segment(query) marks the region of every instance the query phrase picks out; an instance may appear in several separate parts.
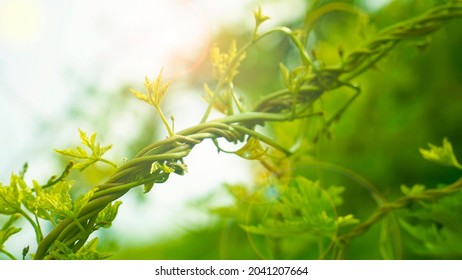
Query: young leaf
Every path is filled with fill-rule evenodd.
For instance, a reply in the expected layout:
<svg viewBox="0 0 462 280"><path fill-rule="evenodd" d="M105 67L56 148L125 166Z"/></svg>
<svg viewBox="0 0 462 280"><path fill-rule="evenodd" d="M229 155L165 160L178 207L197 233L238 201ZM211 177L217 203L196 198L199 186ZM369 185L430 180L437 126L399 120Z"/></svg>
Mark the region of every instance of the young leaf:
<svg viewBox="0 0 462 280"><path fill-rule="evenodd" d="M14 214L10 216L10 217L5 223L0 230L0 250L3 249L4 244L9 238L10 237L15 234L21 230L21 228L17 228L12 226L12 225L17 219L21 217L21 215L19 214Z"/></svg>
<svg viewBox="0 0 462 280"><path fill-rule="evenodd" d="M92 189L86 193L82 194L74 201L72 210L73 212L74 217L75 217L79 214L81 210L91 198L96 190L98 189L96 188L94 188Z"/></svg>
<svg viewBox="0 0 462 280"><path fill-rule="evenodd" d="M150 81L146 75L144 84L146 91L146 95L134 89L130 89L131 93L137 98L152 105L157 108L159 107L170 85L171 82L163 83L162 78L163 68L160 72L154 81Z"/></svg>
<svg viewBox="0 0 462 280"><path fill-rule="evenodd" d="M284 237L296 235L305 234L317 239L326 237L331 238L335 233L336 228L335 217L335 209L330 198L326 192L322 190L318 182L314 182L302 177L297 177L290 182L287 190L280 199L280 200L273 204L266 219L255 225L243 225L244 230L251 233L276 237Z"/></svg>
<svg viewBox="0 0 462 280"><path fill-rule="evenodd" d="M75 253L68 247L63 243L57 240L55 242L54 240L52 247L51 247L49 252L49 256L57 260L67 260L78 259L76 258L75 257Z"/></svg>
<svg viewBox="0 0 462 280"><path fill-rule="evenodd" d="M326 190L326 191L330 198L332 202L335 206L339 206L343 203L343 199L341 195L344 192L345 188L346 187L340 186L329 186Z"/></svg>
<svg viewBox="0 0 462 280"><path fill-rule="evenodd" d="M338 228L343 227L344 227L357 224L359 223L359 220L355 218L354 217L352 214L349 214L349 215L337 217L336 221L335 222Z"/></svg>
<svg viewBox="0 0 462 280"><path fill-rule="evenodd" d="M12 173L9 186L2 186L0 183L0 214L11 215L19 212L21 205L24 200L30 193L29 189L25 183L22 178Z"/></svg>
<svg viewBox="0 0 462 280"><path fill-rule="evenodd" d="M116 217L118 210L119 206L123 203L121 201L117 201L113 203L112 203L107 206L98 214L97 219L95 225L96 229L103 227L103 228L107 228L111 227L112 223Z"/></svg>
<svg viewBox="0 0 462 280"><path fill-rule="evenodd" d="M258 37L258 29L262 23L269 19L270 19L270 17L263 15L262 11L261 6L257 6L259 7L253 12L254 14L255 23L254 32L254 38Z"/></svg>
<svg viewBox="0 0 462 280"><path fill-rule="evenodd" d="M462 165L458 161L454 153L453 148L450 142L444 137L443 142L441 147L428 143L429 149L418 149L423 157L428 160L442 165L454 167L462 170Z"/></svg>
<svg viewBox="0 0 462 280"><path fill-rule="evenodd" d="M245 145L241 148L235 152L235 154L245 159L253 160L256 159L260 159L267 152L268 148L264 149L261 145L260 141L256 138L254 137L250 137Z"/></svg>
<svg viewBox="0 0 462 280"><path fill-rule="evenodd" d="M79 129L79 133L82 144L90 150L92 154L89 154L86 150L79 146L74 149L68 149L62 150L54 149L57 153L73 158L77 163L72 165L71 167L82 171L99 161L106 163L116 168L118 166L112 162L102 157L110 148L111 150L112 145L102 146L96 142L96 133L92 134L89 138L83 130Z"/></svg>
<svg viewBox="0 0 462 280"><path fill-rule="evenodd" d="M102 253L97 251L98 238L94 238L86 243L85 245L76 252L75 252L64 244L64 243L57 241L54 242L52 247L49 252L50 257L59 260L100 260L109 258L112 255L109 253Z"/></svg>
<svg viewBox="0 0 462 280"><path fill-rule="evenodd" d="M162 78L163 68L158 75L152 83L146 75L145 80L145 84L146 94L142 94L141 92L131 89L130 90L135 97L155 107L168 131L170 137L174 135L173 131L163 113L161 109L160 105L170 85L171 82L163 83Z"/></svg>
<svg viewBox="0 0 462 280"><path fill-rule="evenodd" d="M245 57L245 53L238 53L236 43L233 39L229 47L228 52L222 53L217 45L214 45L211 50L211 60L213 67L213 73L216 80L221 80L225 83L231 83L235 77L238 73L238 69L240 64Z"/></svg>
<svg viewBox="0 0 462 280"><path fill-rule="evenodd" d="M268 16L263 15L262 11L261 6L258 6L258 7L254 12L253 11L255 20L256 26L255 30L256 29L264 22L269 19L271 18Z"/></svg>
<svg viewBox="0 0 462 280"><path fill-rule="evenodd" d="M0 229L0 249L3 249L4 243L13 235L21 231L21 228L17 228L12 226L9 227Z"/></svg>
<svg viewBox="0 0 462 280"><path fill-rule="evenodd" d="M153 181L149 182L144 184L144 191L143 191L145 194L151 191L151 190L154 186L155 182Z"/></svg>
<svg viewBox="0 0 462 280"><path fill-rule="evenodd" d="M422 185L416 184L410 188L405 185L402 185L401 188L401 192L407 196L419 196L423 194L426 188L424 185Z"/></svg>
<svg viewBox="0 0 462 280"><path fill-rule="evenodd" d="M52 214L62 218L63 217L73 217L73 205L72 200L69 194L69 191L73 183L74 182L68 181L62 181L54 185L51 189L44 190L37 194L36 204L36 208L41 209L45 209Z"/></svg>

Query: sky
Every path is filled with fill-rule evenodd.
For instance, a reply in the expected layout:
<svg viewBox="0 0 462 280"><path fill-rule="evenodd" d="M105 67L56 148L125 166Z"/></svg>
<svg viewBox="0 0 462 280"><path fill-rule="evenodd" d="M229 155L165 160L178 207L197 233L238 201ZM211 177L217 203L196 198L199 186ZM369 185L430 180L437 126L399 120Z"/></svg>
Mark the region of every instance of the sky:
<svg viewBox="0 0 462 280"><path fill-rule="evenodd" d="M102 96L93 104L83 104L89 116L96 116L100 100L109 100L124 85L142 85L145 75L154 78L161 68L165 67L165 78L174 81L184 79L195 66L207 59L207 52L215 34L224 26L239 26L251 30L253 22L252 10L256 8L255 1L211 0L154 0L102 0L98 1L78 0L63 1L55 0L0 0L0 182L7 184L11 172L20 170L25 161L30 165L26 179L45 180L57 172L58 164L52 148L65 148L76 141L78 135L77 128L83 128L90 133L95 131L91 119L80 123L69 117L69 111L81 100L82 90L87 85L93 85ZM134 196L126 196L118 218L112 230L122 234L138 233L137 240L141 242L154 236L165 234L174 229L188 230L189 226L208 221L208 217L192 211L187 202L216 190L224 182L251 182L250 163L231 155L218 155L213 145L205 143L195 148L188 158L189 173L182 177L177 176L148 193L150 203L138 205ZM206 105L198 92L186 92L174 106L176 125L178 130L197 123ZM295 16L293 11L304 13L304 0L288 0L284 1L261 1L262 10L273 19L262 28L283 23ZM120 147L130 139L126 136L137 129L135 116L127 116L122 113L125 117L119 123L111 125L107 135L100 135L108 142ZM382 0L366 6L370 9L376 9L388 1ZM148 215L152 222L145 222Z"/></svg>

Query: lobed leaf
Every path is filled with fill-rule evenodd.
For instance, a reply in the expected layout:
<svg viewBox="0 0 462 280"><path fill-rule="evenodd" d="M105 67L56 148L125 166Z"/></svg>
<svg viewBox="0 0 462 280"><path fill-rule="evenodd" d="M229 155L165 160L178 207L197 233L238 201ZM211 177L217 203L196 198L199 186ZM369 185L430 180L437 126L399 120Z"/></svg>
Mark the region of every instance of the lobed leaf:
<svg viewBox="0 0 462 280"><path fill-rule="evenodd" d="M254 225L243 225L242 228L248 232L261 235L265 235L275 237L282 237L303 234L307 234L315 238L331 237L335 234L336 228L335 210L332 201L327 193L321 189L319 182L314 182L302 177L297 177L290 182L287 190L276 203L271 206L267 218Z"/></svg>
<svg viewBox="0 0 462 280"><path fill-rule="evenodd" d="M40 192L37 195L36 204L35 209L43 209L53 215L57 215L58 218L69 217L73 217L73 203L69 193L73 183L72 181L63 181L59 182L51 188Z"/></svg>
<svg viewBox="0 0 462 280"><path fill-rule="evenodd" d="M413 208L399 211L400 216L399 223L401 227L410 237L409 247L411 251L426 258L455 258L460 259L462 256L462 241L459 236L462 236L462 217L460 214L462 211L462 193L458 193L435 200L428 203L422 203L416 204Z"/></svg>
<svg viewBox="0 0 462 280"><path fill-rule="evenodd" d="M428 143L429 149L418 149L423 157L428 160L434 162L438 164L457 168L462 170L462 165L458 161L454 153L453 148L450 142L445 137L443 140L442 146L436 146L432 144Z"/></svg>
<svg viewBox="0 0 462 280"><path fill-rule="evenodd" d="M211 60L213 67L213 73L216 80L221 81L225 83L229 83L233 81L235 77L239 72L238 69L241 63L246 55L244 52L240 53L238 52L235 39L233 40L229 47L228 52L221 52L218 46L214 45L211 49Z"/></svg>
<svg viewBox="0 0 462 280"><path fill-rule="evenodd" d="M159 107L170 85L170 82L163 83L162 75L163 73L163 69L161 69L158 75L155 80L151 82L147 76L145 76L145 80L144 87L145 85L146 95L134 89L130 89L130 91L136 98L145 102L157 108Z"/></svg>
<svg viewBox="0 0 462 280"><path fill-rule="evenodd" d="M108 160L103 158L103 156L106 152L112 148L112 145L102 146L96 140L96 133L94 133L88 138L87 134L83 130L79 129L79 134L83 145L88 148L91 153L90 155L85 149L80 146L73 148L63 150L55 149L57 153L70 157L76 160L76 163L71 167L82 171L99 161L104 162L114 167L118 167L114 163Z"/></svg>
<svg viewBox="0 0 462 280"><path fill-rule="evenodd" d="M12 173L9 186L2 186L0 183L0 214L11 215L19 212L21 208L21 205L26 198L30 195L30 190L27 186L22 178Z"/></svg>
<svg viewBox="0 0 462 280"><path fill-rule="evenodd" d="M410 188L408 186L404 185L401 186L401 192L407 196L420 196L425 193L426 187L423 185L416 184Z"/></svg>
<svg viewBox="0 0 462 280"><path fill-rule="evenodd" d="M49 256L55 259L60 260L100 260L109 258L112 255L109 253L102 253L97 251L98 238L94 238L86 243L85 245L76 252L75 252L63 243L58 241L54 241L52 248L50 249Z"/></svg>

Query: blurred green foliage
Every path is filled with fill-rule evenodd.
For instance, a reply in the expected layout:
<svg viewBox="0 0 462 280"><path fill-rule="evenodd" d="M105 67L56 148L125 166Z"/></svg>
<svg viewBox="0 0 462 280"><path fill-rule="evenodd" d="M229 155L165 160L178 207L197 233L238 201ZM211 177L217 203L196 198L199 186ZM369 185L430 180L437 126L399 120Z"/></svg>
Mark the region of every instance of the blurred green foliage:
<svg viewBox="0 0 462 280"><path fill-rule="evenodd" d="M400 185L422 184L430 188L452 183L461 176L460 170L435 165L422 159L418 149L430 143L440 143L445 136L452 142L456 156L462 154L461 128L462 80L462 22L454 19L429 37L417 38L400 44L373 68L353 80L361 87L361 94L330 131L330 137L321 137L315 144L311 144L324 120L320 119L272 125L266 128L281 142L290 144L296 134L304 130L306 139L301 140L306 147L304 157L294 169L294 175L320 179L325 186L334 185L344 186L341 205L336 205L337 217L352 213L360 220L366 220L377 206L374 200L374 191L390 199L402 196ZM234 259L277 258L288 259L329 257L320 252L326 248L308 245L314 240L304 235L284 240L259 236L262 226L252 226L244 232L243 227L252 206L237 199L235 204L218 210L212 209L212 215L220 214L220 219L207 227L138 248L131 248L116 254L113 258L128 259ZM350 259L404 258L409 259L432 258L462 258L460 207L462 201L459 194L432 202L418 203L407 210L400 210L388 216L352 241L344 257ZM416 15L444 1L392 1L379 10L358 15L335 10L318 18L309 42L318 59L328 64L340 63L339 48L347 53L375 36L378 30ZM249 51L234 84L247 102L257 101L260 95L283 88L279 70L279 62L291 66L297 55L287 38L277 35L264 39ZM350 89L340 89L325 93L319 108L329 115L343 105L352 93ZM225 30L217 37L218 43L225 46L236 37L238 43L247 41L252 32L244 33L238 27ZM191 79L191 87L200 86L211 69L204 64ZM289 27L296 28L303 25L303 20L294 18ZM343 1L361 9L365 7L361 1ZM321 6L335 1L311 1L308 5ZM235 189L227 187L236 196ZM284 225L288 231L290 226Z"/></svg>

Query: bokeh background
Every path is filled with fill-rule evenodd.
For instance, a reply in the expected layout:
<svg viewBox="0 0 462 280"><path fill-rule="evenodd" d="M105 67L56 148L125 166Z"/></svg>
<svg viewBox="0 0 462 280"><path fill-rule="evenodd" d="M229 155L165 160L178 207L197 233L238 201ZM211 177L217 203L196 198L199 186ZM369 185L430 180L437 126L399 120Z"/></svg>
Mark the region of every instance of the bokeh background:
<svg viewBox="0 0 462 280"><path fill-rule="evenodd" d="M63 149L78 144L78 128L97 133L102 143L114 145L108 156L119 164L149 143L165 137L166 133L153 110L129 95L128 87L141 90L145 74L153 79L163 66L165 79L174 81L164 105L166 115L175 115L175 128L179 130L198 123L206 106L202 96L202 83L211 81L211 70L208 55L211 45L216 42L225 49L233 38L241 45L249 40L253 26L253 11L259 4L270 19L262 28L284 25L296 28L302 24L305 11L314 1L303 0L221 1L200 0L196 1L178 0L92 1L0 0L0 182L7 184L11 172L20 170L26 161L30 165L25 179L44 181L61 171L67 160L54 153L53 148ZM436 166L422 159L417 149L430 143L440 143L445 136L451 141L457 154L462 155L461 121L462 103L462 20L454 20L431 36L402 43L375 67L354 80L362 89L361 95L332 130L332 138L318 142L315 154L318 160L329 164L321 173L334 183L348 185L343 212L353 212L361 219L366 218L374 206L368 193L353 178L360 176L391 198L398 196L400 185L421 183L431 186L455 181L461 173ZM115 259L163 259L256 258L261 257L237 223L211 214L208 209L233 202L223 184L252 184L258 165L232 155L218 154L211 143L203 143L194 149L187 161L189 173L182 177L176 175L144 196L139 188L124 196L119 215L111 229L100 231L102 249L113 251ZM328 13L318 20L309 43L319 58L329 64L339 63L338 46L347 52L362 44L384 27L419 14L442 1L358 1L345 1L362 10L366 16L360 17L341 12ZM290 66L296 64L296 53L286 38L276 35L263 40L248 52L235 83L237 90L250 101L261 95L282 88L278 64L282 62ZM380 253L372 248L378 233L373 227L361 242L353 243L350 258L380 258ZM102 165L81 174L72 174L77 181L76 188L89 189L110 173L111 169ZM329 92L323 100L326 110L334 110L352 94L347 89ZM6 243L19 251L34 239L26 230ZM308 167L299 172L312 176L313 170ZM421 257L409 251L407 257Z"/></svg>

